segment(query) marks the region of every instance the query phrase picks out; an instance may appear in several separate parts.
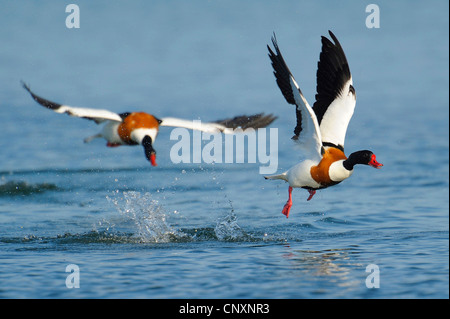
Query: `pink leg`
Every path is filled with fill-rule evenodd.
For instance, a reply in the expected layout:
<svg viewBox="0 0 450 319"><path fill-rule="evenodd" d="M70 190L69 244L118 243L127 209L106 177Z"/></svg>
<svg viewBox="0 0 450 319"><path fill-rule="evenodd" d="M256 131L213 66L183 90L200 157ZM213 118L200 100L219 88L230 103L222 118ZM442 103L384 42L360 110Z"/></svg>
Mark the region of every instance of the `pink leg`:
<svg viewBox="0 0 450 319"><path fill-rule="evenodd" d="M284 206L282 212L288 219L289 214L292 204L292 191L293 189L290 185L288 190L289 194L289 197L287 202Z"/></svg>
<svg viewBox="0 0 450 319"><path fill-rule="evenodd" d="M314 195L315 195L316 191L317 190L308 190L309 194L310 194L307 200L307 201L311 200Z"/></svg>
<svg viewBox="0 0 450 319"><path fill-rule="evenodd" d="M107 147L117 147L122 145L120 144L118 144L107 142Z"/></svg>

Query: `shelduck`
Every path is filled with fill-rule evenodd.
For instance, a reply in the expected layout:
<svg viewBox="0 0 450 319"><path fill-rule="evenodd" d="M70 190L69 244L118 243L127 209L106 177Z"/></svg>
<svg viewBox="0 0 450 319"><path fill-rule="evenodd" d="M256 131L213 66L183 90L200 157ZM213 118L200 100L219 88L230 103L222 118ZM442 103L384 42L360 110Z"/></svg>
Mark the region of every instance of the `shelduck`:
<svg viewBox="0 0 450 319"><path fill-rule="evenodd" d="M350 177L356 164L368 165L377 168L381 168L382 164L377 162L375 154L367 149L355 152L346 157L344 150L344 141L349 122L353 114L356 103L356 94L347 60L341 45L333 33L329 31L332 41L322 35L322 48L318 64L317 75L317 89L316 100L312 108L308 103L285 62L278 46L275 34L271 37L275 53L268 44L269 55L274 71L276 82L287 102L296 106L296 125L292 139L299 144L302 148L305 159L282 174L277 175L265 176L266 179L280 179L289 183L288 193L289 198L281 211L288 218L292 203L292 188L303 188L309 191L308 201L312 199L317 190L335 185Z"/></svg>
<svg viewBox="0 0 450 319"><path fill-rule="evenodd" d="M156 161L156 152L153 146L159 131L161 126L180 127L212 133L217 133L232 134L234 129L259 128L267 126L277 118L272 115L266 115L262 113L249 116L245 115L218 121L196 125L193 121L170 117L158 118L156 116L143 112L127 112L118 114L107 110L75 107L64 105L50 101L39 96L32 92L29 86L22 82L23 87L29 92L34 100L41 105L57 113L65 113L71 116L93 120L96 124L104 123L103 130L99 133L84 139L86 143L96 138L102 138L106 139L108 147L115 147L123 145L143 145L145 156L153 166L157 166Z"/></svg>

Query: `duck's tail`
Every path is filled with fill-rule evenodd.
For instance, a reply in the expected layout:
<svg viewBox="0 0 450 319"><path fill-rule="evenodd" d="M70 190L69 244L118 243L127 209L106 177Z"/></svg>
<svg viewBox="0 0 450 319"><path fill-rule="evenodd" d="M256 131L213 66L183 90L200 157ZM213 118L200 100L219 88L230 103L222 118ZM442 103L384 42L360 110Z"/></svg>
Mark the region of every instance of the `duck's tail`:
<svg viewBox="0 0 450 319"><path fill-rule="evenodd" d="M100 133L92 136L87 137L84 139L84 143L89 143L94 139L98 138L102 138L103 136L104 135Z"/></svg>
<svg viewBox="0 0 450 319"><path fill-rule="evenodd" d="M286 171L285 173L284 171L284 173L276 175L274 175L264 176L265 179L275 180L276 179L280 179L286 181L287 181Z"/></svg>

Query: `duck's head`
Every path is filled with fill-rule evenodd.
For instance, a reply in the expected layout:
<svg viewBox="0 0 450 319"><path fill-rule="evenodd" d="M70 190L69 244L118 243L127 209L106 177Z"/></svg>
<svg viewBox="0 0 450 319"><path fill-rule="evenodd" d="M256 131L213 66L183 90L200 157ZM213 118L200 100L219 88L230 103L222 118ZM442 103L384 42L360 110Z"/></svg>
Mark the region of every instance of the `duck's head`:
<svg viewBox="0 0 450 319"><path fill-rule="evenodd" d="M367 165L378 169L382 167L383 165L376 160L376 156L372 151L366 150L362 150L352 153L344 162L344 167L349 170L352 170L354 165L358 164Z"/></svg>
<svg viewBox="0 0 450 319"><path fill-rule="evenodd" d="M145 148L144 149L146 158L149 160L152 166L157 166L156 159L156 152L152 145L153 141L151 137L147 135L142 139L141 145Z"/></svg>
<svg viewBox="0 0 450 319"><path fill-rule="evenodd" d="M158 128L136 128L132 130L130 135L131 139L134 143L134 145L141 145L143 146L146 158L149 160L152 166L157 166L156 161L156 152L153 147L153 143L155 140L158 132Z"/></svg>

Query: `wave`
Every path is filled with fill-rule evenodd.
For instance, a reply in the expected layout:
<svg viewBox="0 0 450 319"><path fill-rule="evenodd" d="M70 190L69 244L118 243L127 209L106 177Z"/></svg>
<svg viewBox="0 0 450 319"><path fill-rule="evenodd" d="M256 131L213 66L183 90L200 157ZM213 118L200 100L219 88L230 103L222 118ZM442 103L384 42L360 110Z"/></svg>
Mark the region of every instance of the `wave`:
<svg viewBox="0 0 450 319"><path fill-rule="evenodd" d="M132 232L128 233L111 230L94 230L84 233L66 233L61 235L51 236L45 236L29 235L21 237L6 237L0 238L0 243L9 244L37 244L37 246L23 246L15 249L19 251L26 250L37 250L56 249L54 248L63 249L58 245L115 244L145 244L158 245L178 243L218 242L261 242L263 238L248 234L241 236L218 237L214 227L205 227L203 228L189 228L181 229L175 232L164 233L157 236L153 235L147 235L143 236Z"/></svg>
<svg viewBox="0 0 450 319"><path fill-rule="evenodd" d="M22 181L9 181L3 184L0 184L0 197L5 196L16 196L31 195L48 191L55 191L60 190L58 186L52 183L40 183L32 184Z"/></svg>
<svg viewBox="0 0 450 319"><path fill-rule="evenodd" d="M144 166L128 167L116 167L106 168L102 167L82 168L51 168L4 170L0 171L0 176L7 176L18 175L22 176L33 175L43 175L47 174L52 175L63 175L86 174L120 173L139 172L155 172L155 169L149 165ZM225 166L227 171L244 171L249 168L244 164L240 165L218 164L203 166L198 166L198 164L176 164L178 165L158 166L157 173L166 173L170 172L177 173L186 172L190 173L222 171Z"/></svg>
<svg viewBox="0 0 450 319"><path fill-rule="evenodd" d="M141 228L138 233L132 232L123 232L115 230L113 226L106 229L94 230L84 233L77 234L67 233L61 235L51 236L43 236L29 235L21 237L9 237L0 238L0 243L11 244L39 244L39 246L26 247L22 247L17 250L27 250L46 249L48 244L51 249L56 245L97 244L157 244L180 243L211 242L254 242L261 241L263 237L250 234L239 231L234 232L235 226L233 226L229 229L222 222L220 231L214 227L194 228L185 228L178 230L169 227L153 227L150 229L147 224L144 232Z"/></svg>

